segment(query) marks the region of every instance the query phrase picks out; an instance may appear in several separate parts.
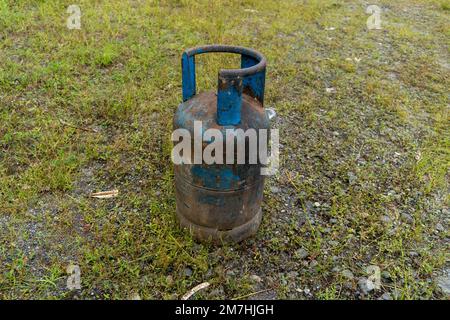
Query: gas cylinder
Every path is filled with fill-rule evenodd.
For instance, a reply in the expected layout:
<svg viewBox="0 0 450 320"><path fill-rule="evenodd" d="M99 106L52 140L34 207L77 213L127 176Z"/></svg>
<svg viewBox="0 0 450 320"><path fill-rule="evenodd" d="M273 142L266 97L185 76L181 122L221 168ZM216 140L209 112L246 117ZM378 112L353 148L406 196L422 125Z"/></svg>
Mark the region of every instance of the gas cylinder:
<svg viewBox="0 0 450 320"><path fill-rule="evenodd" d="M179 129L189 133L191 149L199 149L189 154L183 154L183 160L174 166L174 174L176 198L176 212L181 226L189 229L195 238L219 243L224 242L238 242L256 233L261 222L262 216L261 206L263 198L264 178L260 170L264 165L259 157L252 164L250 160L254 156L249 145L249 135L226 134L231 131L241 129L241 133L252 129L256 134L258 142L269 143L269 134L260 136L261 129L270 131L269 119L263 107L266 69L266 58L260 53L251 49L235 46L209 45L186 50L182 56L182 91L183 101L178 107L174 116L173 124L174 132ZM241 69L223 69L218 72L218 90L196 93L195 55L214 52L232 53L241 55ZM204 159L200 162L195 159L195 152L201 155L215 139L204 139L208 129L218 129L223 136L223 160L216 163L206 163ZM224 146L233 138L233 149L229 150ZM195 141L195 135L200 133L201 142ZM238 143L243 143L245 148L238 149ZM236 161L245 158L245 163ZM201 126L196 132L196 124ZM238 153L245 152L244 156Z"/></svg>

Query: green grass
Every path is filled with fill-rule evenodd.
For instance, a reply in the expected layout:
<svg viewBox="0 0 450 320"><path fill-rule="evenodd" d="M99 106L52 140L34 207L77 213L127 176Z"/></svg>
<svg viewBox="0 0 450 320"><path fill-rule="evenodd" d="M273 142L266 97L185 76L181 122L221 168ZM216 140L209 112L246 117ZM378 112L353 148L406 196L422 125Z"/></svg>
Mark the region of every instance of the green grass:
<svg viewBox="0 0 450 320"><path fill-rule="evenodd" d="M74 298L114 299L131 297L136 294L145 299L179 298L192 287L206 280L212 285L193 298L235 298L257 296L260 291L278 298L354 299L375 298L386 292L399 299L444 298L431 280L449 262L446 247L447 232L435 232L438 221L446 227L448 219L449 118L448 111L448 29L449 1L376 1L382 8L382 30L367 31L365 7L360 1L150 1L77 1L82 13L80 30L66 29L67 7L75 1L0 1L0 298L51 299ZM265 194L263 223L256 237L243 243L219 248L197 243L176 224L170 137L173 112L181 100L180 61L182 50L197 45L216 43L250 46L264 53L268 60L266 103L278 111L282 150L280 174L269 179ZM238 66L239 60L235 56L217 55L198 57L198 86L201 91L216 88L218 68ZM390 280L383 279L382 289L361 298L357 293L357 281L367 265L376 265L390 274ZM66 289L66 267L73 262L81 267L82 290L74 293ZM119 188L119 197L105 200L89 199L90 192ZM350 282L340 275L342 269L350 269L356 277ZM309 251L307 259L300 259L293 254L301 247ZM250 279L255 273L264 280L257 285ZM282 188L281 194L271 193L269 186ZM336 87L336 94L326 94L326 87ZM300 293L307 286L312 295ZM185 276L186 267L193 271L191 276ZM419 254L411 258L410 250Z"/></svg>

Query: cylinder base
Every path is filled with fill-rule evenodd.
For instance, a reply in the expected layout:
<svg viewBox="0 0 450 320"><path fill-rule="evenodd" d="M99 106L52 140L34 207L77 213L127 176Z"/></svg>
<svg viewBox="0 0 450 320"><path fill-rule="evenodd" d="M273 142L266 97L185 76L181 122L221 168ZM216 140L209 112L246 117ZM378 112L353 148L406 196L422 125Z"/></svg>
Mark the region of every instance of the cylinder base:
<svg viewBox="0 0 450 320"><path fill-rule="evenodd" d="M215 244L228 243L236 243L241 241L255 234L256 234L262 219L262 210L260 209L258 213L250 220L244 224L228 230L220 230L199 225L196 224L189 220L184 216L177 210L177 215L181 226L189 230L193 236L197 239L201 241L207 242L211 242Z"/></svg>

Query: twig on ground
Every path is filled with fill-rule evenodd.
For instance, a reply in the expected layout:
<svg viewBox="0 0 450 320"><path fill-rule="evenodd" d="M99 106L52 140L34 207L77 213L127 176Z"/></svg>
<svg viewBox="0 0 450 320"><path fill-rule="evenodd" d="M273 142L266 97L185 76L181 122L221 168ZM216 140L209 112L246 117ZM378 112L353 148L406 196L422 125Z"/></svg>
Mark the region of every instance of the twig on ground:
<svg viewBox="0 0 450 320"><path fill-rule="evenodd" d="M118 194L119 192L116 188L115 190L99 192L95 193L91 193L90 197L97 198L109 198L116 197Z"/></svg>
<svg viewBox="0 0 450 320"><path fill-rule="evenodd" d="M187 300L198 291L208 287L211 284L207 282L205 282L196 286L190 290L184 295L182 296L181 300Z"/></svg>

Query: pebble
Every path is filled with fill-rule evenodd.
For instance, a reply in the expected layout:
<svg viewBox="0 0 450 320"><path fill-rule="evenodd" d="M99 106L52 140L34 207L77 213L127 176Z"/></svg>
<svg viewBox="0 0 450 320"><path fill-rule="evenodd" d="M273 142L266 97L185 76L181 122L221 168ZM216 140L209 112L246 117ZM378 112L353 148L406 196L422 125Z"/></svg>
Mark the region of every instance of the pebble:
<svg viewBox="0 0 450 320"><path fill-rule="evenodd" d="M137 293L132 293L130 296L130 300L142 300L139 294Z"/></svg>
<svg viewBox="0 0 450 320"><path fill-rule="evenodd" d="M299 259L304 259L309 256L309 255L308 251L303 248L301 248L297 250L295 254Z"/></svg>
<svg viewBox="0 0 450 320"><path fill-rule="evenodd" d="M411 223L415 222L414 221L413 217L409 214L405 213L402 213L401 216L404 221L411 224Z"/></svg>
<svg viewBox="0 0 450 320"><path fill-rule="evenodd" d="M411 257L417 257L419 254L415 251L410 251L409 254Z"/></svg>
<svg viewBox="0 0 450 320"><path fill-rule="evenodd" d="M193 272L191 271L193 270L187 267L184 269L184 272L185 276L189 277L191 276Z"/></svg>
<svg viewBox="0 0 450 320"><path fill-rule="evenodd" d="M440 223L436 224L436 230L442 232L446 231L445 230L444 226Z"/></svg>
<svg viewBox="0 0 450 320"><path fill-rule="evenodd" d="M342 271L342 275L346 278L350 280L353 280L354 279L354 275L353 274L350 270L346 269Z"/></svg>
<svg viewBox="0 0 450 320"><path fill-rule="evenodd" d="M370 280L364 277L363 277L359 279L358 284L360 289L364 295L366 295L373 290L374 290L375 286L373 282Z"/></svg>
<svg viewBox="0 0 450 320"><path fill-rule="evenodd" d="M257 275L251 275L250 278L251 280L257 283L258 283L262 282L262 278Z"/></svg>
<svg viewBox="0 0 450 320"><path fill-rule="evenodd" d="M447 269L446 275L445 273L443 276L437 278L436 283L443 293L447 295L450 295L450 271L449 273Z"/></svg>
<svg viewBox="0 0 450 320"><path fill-rule="evenodd" d="M224 289L221 287L218 288L211 291L210 295L215 298L223 298L224 296Z"/></svg>
<svg viewBox="0 0 450 320"><path fill-rule="evenodd" d="M317 266L318 264L319 263L315 260L313 260L311 261L309 266L312 268Z"/></svg>
<svg viewBox="0 0 450 320"><path fill-rule="evenodd" d="M340 267L336 266L337 267L333 267L331 271L335 273L339 272L340 271Z"/></svg>
<svg viewBox="0 0 450 320"><path fill-rule="evenodd" d="M357 177L353 172L349 171L348 174L349 184L352 184L350 185L354 184L354 183L357 179Z"/></svg>
<svg viewBox="0 0 450 320"><path fill-rule="evenodd" d="M390 273L387 271L382 271L381 274L382 278L387 280L391 280L391 278L392 278Z"/></svg>
<svg viewBox="0 0 450 320"><path fill-rule="evenodd" d="M387 292L383 294L379 299L380 300L392 300L392 299L391 295Z"/></svg>
<svg viewBox="0 0 450 320"><path fill-rule="evenodd" d="M279 188L275 186L271 186L270 189L270 191L275 194L276 194L280 192L280 188Z"/></svg>
<svg viewBox="0 0 450 320"><path fill-rule="evenodd" d="M226 276L230 277L234 277L236 274L237 273L233 270L229 270L226 272Z"/></svg>

